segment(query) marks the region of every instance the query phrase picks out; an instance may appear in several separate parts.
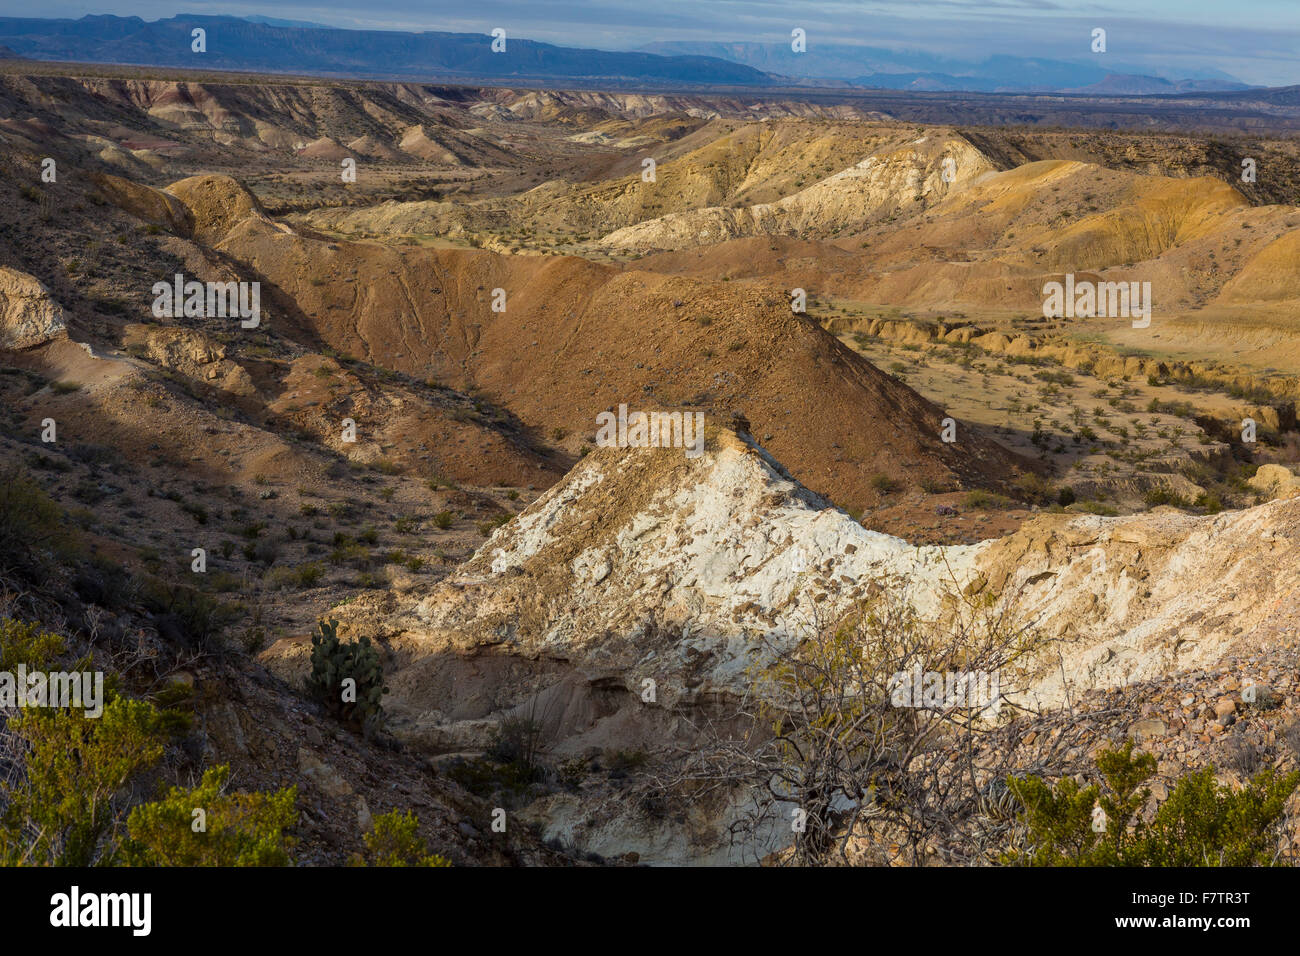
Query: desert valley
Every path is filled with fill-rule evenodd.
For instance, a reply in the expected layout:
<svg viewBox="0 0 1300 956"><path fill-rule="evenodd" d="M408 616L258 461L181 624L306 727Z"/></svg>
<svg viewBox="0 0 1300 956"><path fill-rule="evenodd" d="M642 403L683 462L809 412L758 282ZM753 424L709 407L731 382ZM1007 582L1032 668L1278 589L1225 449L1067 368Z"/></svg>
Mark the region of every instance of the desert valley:
<svg viewBox="0 0 1300 956"><path fill-rule="evenodd" d="M48 63L0 58L0 595L6 619L38 622L64 643L50 659L93 661L121 694L171 716L171 734L117 799L126 807L221 764L241 793L295 791L291 859L336 866L373 852L377 820L412 812L426 853L455 865L746 864L996 865L1032 859L1044 846L1025 811L1033 783L1094 779L1097 755L1131 745L1150 765L1133 815L1150 822L1182 780L1208 766L1225 793L1263 787L1275 801L1264 848L1227 861L1296 863L1300 850L1300 464L1300 182L1290 103L1259 106L1277 125L1238 122L1192 104L1123 127L1021 102L1015 121L918 99L767 92L637 92L314 78ZM320 649L332 634L379 663L341 712L322 687ZM977 701L954 695L952 674L993 674L995 693ZM6 667L28 659L27 632L4 646ZM916 673L916 695L899 707L899 676ZM637 430L637 412L664 414L663 428ZM949 674L943 695L927 697L928 674ZM1119 100L1076 108L1107 117Z"/></svg>

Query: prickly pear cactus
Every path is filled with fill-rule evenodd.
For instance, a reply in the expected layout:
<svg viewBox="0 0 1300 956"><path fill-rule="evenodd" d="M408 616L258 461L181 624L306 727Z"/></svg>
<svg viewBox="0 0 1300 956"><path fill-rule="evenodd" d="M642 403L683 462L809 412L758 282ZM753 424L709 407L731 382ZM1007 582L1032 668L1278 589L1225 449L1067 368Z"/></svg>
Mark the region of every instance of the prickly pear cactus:
<svg viewBox="0 0 1300 956"><path fill-rule="evenodd" d="M382 725L382 698L389 690L385 683L379 654L366 636L353 643L342 643L337 636L338 620L319 621L317 632L312 635L311 673L306 682L307 692L344 724L368 734Z"/></svg>

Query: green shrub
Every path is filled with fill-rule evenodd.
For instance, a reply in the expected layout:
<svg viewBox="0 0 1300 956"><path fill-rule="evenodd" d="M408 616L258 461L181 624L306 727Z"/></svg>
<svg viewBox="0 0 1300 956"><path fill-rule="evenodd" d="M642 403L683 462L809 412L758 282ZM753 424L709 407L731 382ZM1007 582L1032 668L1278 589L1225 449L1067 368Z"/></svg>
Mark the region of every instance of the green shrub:
<svg viewBox="0 0 1300 956"><path fill-rule="evenodd" d="M979 489L975 489L967 493L962 501L965 507L973 509L1008 509L1016 505L1013 500L1003 495Z"/></svg>
<svg viewBox="0 0 1300 956"><path fill-rule="evenodd" d="M426 843L418 834L418 819L412 811L393 811L373 817L371 830L364 836L365 853L354 861L355 865L393 867L451 867L450 861L439 855L430 853Z"/></svg>
<svg viewBox="0 0 1300 956"><path fill-rule="evenodd" d="M315 587L320 581L324 574L324 566L319 562L308 562L297 566L282 566L271 569L266 578L269 585L274 588L289 588L304 589Z"/></svg>
<svg viewBox="0 0 1300 956"><path fill-rule="evenodd" d="M1118 515L1118 510L1114 507L1092 500L1084 500L1077 503L1077 509L1095 515L1112 517Z"/></svg>
<svg viewBox="0 0 1300 956"><path fill-rule="evenodd" d="M297 824L296 786L268 793L224 793L230 773L227 765L207 769L199 786L190 790L172 786L160 800L135 806L127 819L128 839L124 848L124 860L132 866L289 866L291 862L288 852L293 840L284 832ZM201 819L194 811L203 810Z"/></svg>
<svg viewBox="0 0 1300 956"><path fill-rule="evenodd" d="M478 526L479 533L485 537L490 536L494 530L506 524L512 519L513 515L509 513L500 513L485 521L479 523Z"/></svg>
<svg viewBox="0 0 1300 956"><path fill-rule="evenodd" d="M154 577L146 578L141 588L141 601L154 616L161 635L179 640L183 645L205 650L211 649L219 634L242 613L237 606L223 602L192 587Z"/></svg>
<svg viewBox="0 0 1300 956"><path fill-rule="evenodd" d="M1204 509L1207 514L1216 514L1220 512L1224 509L1224 504L1219 496L1211 492L1199 494L1194 504L1196 507Z"/></svg>
<svg viewBox="0 0 1300 956"><path fill-rule="evenodd" d="M432 523L439 529L444 530L450 527L455 519L450 511L441 511L433 516Z"/></svg>
<svg viewBox="0 0 1300 956"><path fill-rule="evenodd" d="M1026 827L1029 850L1008 850L1003 861L1038 866L1233 866L1277 864L1278 828L1288 799L1300 783L1300 770L1283 775L1266 768L1238 792L1217 784L1212 765L1181 777L1148 824L1140 815L1152 792L1144 785L1157 767L1153 754L1134 755L1132 740L1119 750L1100 752L1095 762L1102 779L1085 787L1068 777L1051 786L1038 777L1009 778L1007 784L1023 807L1019 817Z"/></svg>
<svg viewBox="0 0 1300 956"><path fill-rule="evenodd" d="M1146 505L1152 507L1163 505L1170 505L1180 508L1188 508L1188 502L1180 496L1165 488L1156 487L1146 491L1143 497Z"/></svg>
<svg viewBox="0 0 1300 956"><path fill-rule="evenodd" d="M371 553L366 547L356 542L349 541L338 545L330 552L328 559L331 564L338 565L346 564L356 569L361 570L369 568L373 560Z"/></svg>
<svg viewBox="0 0 1300 956"><path fill-rule="evenodd" d="M116 849L109 835L117 815L121 791L136 774L154 765L160 759L168 736L163 715L148 702L117 697L106 704L100 717L88 718L83 710L27 709L9 720L6 729L16 735L26 747L25 774L16 782L0 782L0 802L6 806L0 820L0 861L7 865L41 865L82 866L114 861Z"/></svg>
<svg viewBox="0 0 1300 956"><path fill-rule="evenodd" d="M870 485L874 490L883 495L895 493L903 487L901 482L883 473L877 473L872 476L870 480Z"/></svg>
<svg viewBox="0 0 1300 956"><path fill-rule="evenodd" d="M71 542L63 525L60 507L17 465L9 465L0 470L0 575L13 575L27 582L35 582L45 578L49 563L47 552L60 550Z"/></svg>
<svg viewBox="0 0 1300 956"><path fill-rule="evenodd" d="M0 672L12 672L21 664L30 669L44 670L65 651L65 643L62 637L53 633L42 631L37 625L24 623L12 618L0 619Z"/></svg>
<svg viewBox="0 0 1300 956"><path fill-rule="evenodd" d="M1056 489L1046 480L1041 476L1032 472L1026 472L1017 479L1015 486L1021 498L1025 501L1035 504L1044 505L1055 499L1057 494Z"/></svg>

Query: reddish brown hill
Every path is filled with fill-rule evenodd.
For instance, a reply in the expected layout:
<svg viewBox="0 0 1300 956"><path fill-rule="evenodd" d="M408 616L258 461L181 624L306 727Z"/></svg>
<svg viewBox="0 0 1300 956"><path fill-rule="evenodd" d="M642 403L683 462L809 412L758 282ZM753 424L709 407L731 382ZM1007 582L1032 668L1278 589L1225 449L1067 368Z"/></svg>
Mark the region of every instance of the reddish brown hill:
<svg viewBox="0 0 1300 956"><path fill-rule="evenodd" d="M818 326L792 311L780 290L626 270L572 258L503 256L475 250L429 250L322 240L286 231L254 214L231 228L216 224L221 249L241 261L272 285L301 333L375 364L477 392L575 450L594 441L597 414L625 402L631 410L692 406L718 417L739 411L749 418L754 435L801 480L851 508L882 502L878 474L908 483L956 478L969 485L996 485L1011 477L1018 464L1011 453L963 428L950 446L939 439L944 412L852 352ZM504 290L506 311L492 311L497 289ZM194 209L197 228L204 229L204 209Z"/></svg>

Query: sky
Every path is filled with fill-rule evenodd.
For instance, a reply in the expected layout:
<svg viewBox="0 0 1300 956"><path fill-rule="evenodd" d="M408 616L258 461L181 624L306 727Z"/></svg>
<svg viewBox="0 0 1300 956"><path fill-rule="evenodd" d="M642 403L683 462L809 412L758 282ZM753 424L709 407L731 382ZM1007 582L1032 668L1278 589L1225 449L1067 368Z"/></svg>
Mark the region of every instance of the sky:
<svg viewBox="0 0 1300 956"><path fill-rule="evenodd" d="M1218 69L1254 85L1300 85L1300 0L857 0L472 0L365 0L276 0L269 2L234 0L114 0L108 3L77 0L46 0L37 8L11 0L0 0L0 15L62 17L109 13L155 19L181 14L262 15L348 28L488 33L499 26L510 35L565 45L627 50L661 40L789 42L792 27L806 30L810 53L816 43L849 43L900 50L922 50L969 61L996 54L1063 59L1089 59L1092 29L1106 28L1109 57L1154 73L1193 75L1199 70Z"/></svg>

